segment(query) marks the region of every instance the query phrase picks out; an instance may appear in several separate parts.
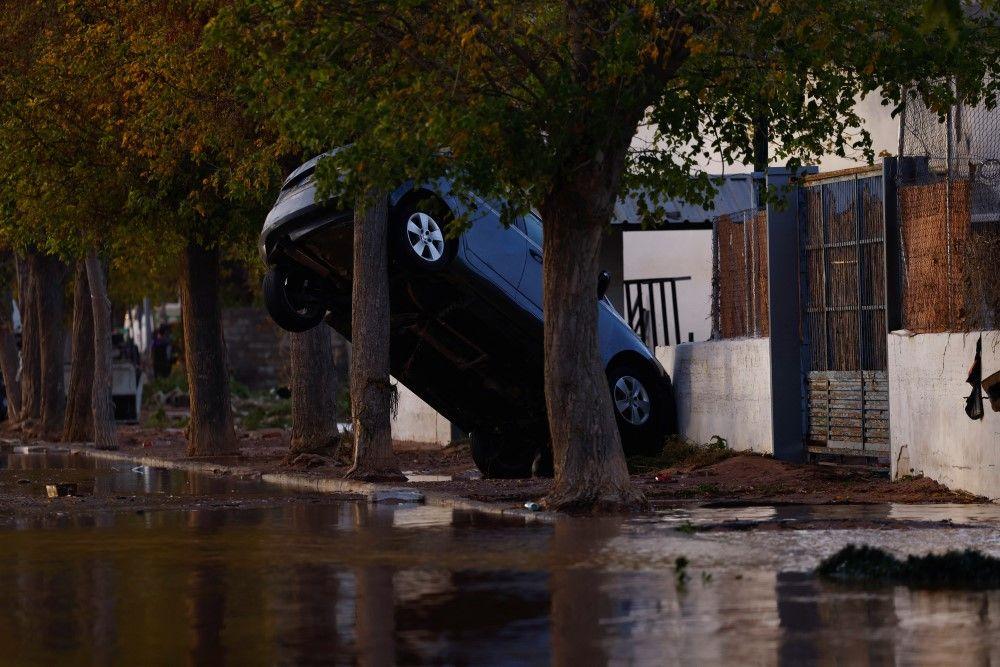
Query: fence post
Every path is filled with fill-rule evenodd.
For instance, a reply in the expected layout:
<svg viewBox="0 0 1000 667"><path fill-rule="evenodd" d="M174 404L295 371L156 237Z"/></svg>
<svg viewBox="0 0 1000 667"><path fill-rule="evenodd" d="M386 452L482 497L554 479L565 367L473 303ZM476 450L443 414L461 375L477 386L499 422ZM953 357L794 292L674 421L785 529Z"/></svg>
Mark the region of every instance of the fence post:
<svg viewBox="0 0 1000 667"><path fill-rule="evenodd" d="M886 331L890 332L902 328L901 302L902 298L902 282L901 259L902 254L901 225L899 218L898 193L898 163L896 157L885 157L883 163L883 179L885 274L885 285Z"/></svg>
<svg viewBox="0 0 1000 667"><path fill-rule="evenodd" d="M803 422L804 408L804 380L801 356L799 282L799 228L798 191L792 180L793 174L786 168L772 168L767 171L767 188L780 201L768 201L766 209L767 215L768 278L771 374L771 403L773 452L776 459L791 461L803 461L806 457ZM814 167L799 173L815 172Z"/></svg>

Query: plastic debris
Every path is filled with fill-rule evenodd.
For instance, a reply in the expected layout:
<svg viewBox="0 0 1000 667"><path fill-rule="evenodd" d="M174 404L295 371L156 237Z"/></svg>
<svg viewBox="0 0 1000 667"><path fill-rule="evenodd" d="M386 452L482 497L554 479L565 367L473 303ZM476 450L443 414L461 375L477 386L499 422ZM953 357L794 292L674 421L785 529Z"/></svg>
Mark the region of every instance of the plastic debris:
<svg viewBox="0 0 1000 667"><path fill-rule="evenodd" d="M131 471L138 474L142 474L145 473L145 466L136 466L131 469Z"/></svg>
<svg viewBox="0 0 1000 667"><path fill-rule="evenodd" d="M50 498L73 496L77 495L78 488L76 483L57 483L55 484L47 484L46 487L47 496Z"/></svg>
<svg viewBox="0 0 1000 667"><path fill-rule="evenodd" d="M529 501L524 504L524 507L529 510L535 512L542 510L542 506L538 503L533 501Z"/></svg>
<svg viewBox="0 0 1000 667"><path fill-rule="evenodd" d="M671 477L669 473L665 472L659 472L654 477L654 481L660 483L667 482L671 481Z"/></svg>
<svg viewBox="0 0 1000 667"><path fill-rule="evenodd" d="M368 499L372 503L422 503L425 498L423 493L417 491L406 489L381 489L370 492Z"/></svg>

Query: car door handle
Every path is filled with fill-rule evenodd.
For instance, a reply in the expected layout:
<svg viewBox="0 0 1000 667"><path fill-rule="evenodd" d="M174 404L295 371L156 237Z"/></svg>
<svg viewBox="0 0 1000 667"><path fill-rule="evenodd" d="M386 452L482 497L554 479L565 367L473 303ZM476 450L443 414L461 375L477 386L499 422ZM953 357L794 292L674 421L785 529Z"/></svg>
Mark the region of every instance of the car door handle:
<svg viewBox="0 0 1000 667"><path fill-rule="evenodd" d="M543 262L543 255L541 251L537 249L533 248L529 248L529 253L533 258L539 262Z"/></svg>

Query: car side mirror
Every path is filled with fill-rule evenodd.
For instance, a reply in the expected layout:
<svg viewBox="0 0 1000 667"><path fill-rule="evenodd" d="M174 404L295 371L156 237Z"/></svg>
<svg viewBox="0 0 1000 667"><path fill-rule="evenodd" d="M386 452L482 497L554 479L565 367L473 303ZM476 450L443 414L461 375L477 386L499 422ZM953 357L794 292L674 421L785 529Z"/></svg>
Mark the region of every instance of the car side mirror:
<svg viewBox="0 0 1000 667"><path fill-rule="evenodd" d="M597 294L598 300L603 299L605 296L610 285L611 277L608 271L602 270L598 277Z"/></svg>

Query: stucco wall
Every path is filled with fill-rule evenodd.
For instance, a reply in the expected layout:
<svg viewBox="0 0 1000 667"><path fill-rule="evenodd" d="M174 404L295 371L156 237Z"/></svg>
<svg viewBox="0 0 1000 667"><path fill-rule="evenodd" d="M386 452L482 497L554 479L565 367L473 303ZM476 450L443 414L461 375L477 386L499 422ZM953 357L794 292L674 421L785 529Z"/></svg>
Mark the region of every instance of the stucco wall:
<svg viewBox="0 0 1000 667"><path fill-rule="evenodd" d="M925 475L949 487L983 495L995 500L1000 499L1000 414L993 412L986 400L984 420L974 422L964 413L965 400L972 388L966 381L969 369L973 362L979 333L964 334L952 333L909 335L895 333L888 335L888 368L890 387L890 435L892 459L892 476L896 478L910 474ZM983 332L982 364L984 378L1000 369L1000 331Z"/></svg>
<svg viewBox="0 0 1000 667"><path fill-rule="evenodd" d="M691 280L677 283L678 311L682 340L687 340L689 332L693 334L695 341L706 341L711 332L712 231L707 230L629 231L623 234L624 276L625 280L636 279L690 276Z"/></svg>
<svg viewBox="0 0 1000 667"><path fill-rule="evenodd" d="M726 438L731 448L766 453L773 453L770 371L770 351L768 338L759 338L687 343L677 346L656 348L657 357L671 376L676 394L679 433L697 442L706 442L716 435Z"/></svg>
<svg viewBox="0 0 1000 667"><path fill-rule="evenodd" d="M392 420L391 428L393 440L402 443L435 446L445 446L451 442L451 424L422 400L396 380L398 391L398 408L396 416Z"/></svg>

